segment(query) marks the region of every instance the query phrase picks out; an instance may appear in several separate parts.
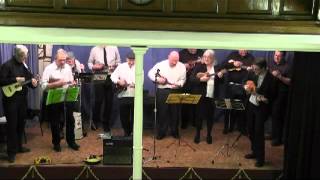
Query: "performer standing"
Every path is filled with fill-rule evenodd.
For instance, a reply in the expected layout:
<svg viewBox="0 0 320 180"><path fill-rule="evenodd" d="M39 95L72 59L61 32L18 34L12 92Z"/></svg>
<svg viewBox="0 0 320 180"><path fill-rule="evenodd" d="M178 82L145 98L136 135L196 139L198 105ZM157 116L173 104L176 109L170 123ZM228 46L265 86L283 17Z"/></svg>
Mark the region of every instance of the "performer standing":
<svg viewBox="0 0 320 180"><path fill-rule="evenodd" d="M245 159L256 159L255 167L260 167L264 165L265 159L265 152L264 129L264 124L271 112L271 106L275 96L276 85L274 77L267 71L266 67L266 63L265 59L261 58L257 58L254 62L252 66L254 73L255 74L248 78L253 81L256 87L250 87L249 85L245 85L245 89L250 95L249 102L247 107L248 123L248 130L249 138L251 143L251 147L252 153L245 155Z"/></svg>
<svg viewBox="0 0 320 180"><path fill-rule="evenodd" d="M186 79L186 69L184 65L179 61L179 53L176 51L171 51L167 59L160 62L154 65L152 69L149 70L148 76L153 82L157 83L157 88L158 88L156 96L157 98L158 115L157 132L157 139L159 140L163 139L166 135L168 128L170 128L171 134L174 138L179 138L178 122L179 118L179 105L166 104L166 99L170 93L177 93L184 84Z"/></svg>
<svg viewBox="0 0 320 180"><path fill-rule="evenodd" d="M242 87L248 77L248 72L251 68L254 58L247 50L240 49L240 50L232 52L227 58L227 62L222 66L229 71L225 76L226 83L226 98L235 99L241 99L245 104L246 98L246 94ZM223 133L226 134L233 131L235 122L237 122L239 132L246 134L246 126L245 111L231 110L225 110L224 128Z"/></svg>
<svg viewBox="0 0 320 180"><path fill-rule="evenodd" d="M282 144L283 142L282 140L284 128L284 122L286 111L288 98L289 86L291 81L290 74L290 69L289 64L285 61L284 57L284 53L280 51L275 51L273 61L269 63L268 67L271 74L276 78L277 86L277 95L272 107L272 146L278 146Z"/></svg>
<svg viewBox="0 0 320 180"><path fill-rule="evenodd" d="M212 144L212 138L211 133L213 125L214 119L214 110L215 112L214 98L216 93L215 88L215 81L218 77L222 77L222 72L219 72L216 77L215 73L214 60L215 62L214 50L206 50L203 55L203 64L196 64L196 65L190 77L190 80L193 84L192 93L196 94L200 94L202 95L198 104L196 107L196 118L197 116L196 125L196 134L194 138L194 142L198 144L200 141L200 132L202 128L202 121L205 120L207 121L207 135L206 140L208 144Z"/></svg>
<svg viewBox="0 0 320 180"><path fill-rule="evenodd" d="M113 95L112 82L110 78L110 75L121 61L119 52L117 47L113 46L94 46L91 50L88 62L88 66L90 70L91 70L95 73L108 73L107 79L104 81L98 80L94 80L93 84L94 98L94 103L92 109L93 122L95 123L95 127L97 127L99 121L103 123L104 138L108 138L111 137L110 124L111 115L113 102Z"/></svg>
<svg viewBox="0 0 320 180"><path fill-rule="evenodd" d="M60 103L48 105L46 109L51 127L53 148L57 152L61 152L60 139L60 122L63 120L60 118L65 118L66 128L66 140L70 148L74 150L78 150L80 146L75 143L75 139L74 130L75 123L73 115L73 104L66 102L64 103ZM46 67L43 73L42 81L41 86L46 91L50 89L61 88L67 88L71 85L75 85L75 81L74 81L71 68L66 62L67 54L63 49L59 49L55 56L55 61Z"/></svg>
<svg viewBox="0 0 320 180"><path fill-rule="evenodd" d="M134 102L135 80L135 55L131 50L126 56L126 62L119 65L111 75L111 79L114 84L116 84L116 90L118 94L120 110L120 118L124 132L125 136L128 136L132 135L133 129L134 106Z"/></svg>
<svg viewBox="0 0 320 180"><path fill-rule="evenodd" d="M31 150L22 146L22 137L24 130L25 124L25 120L27 113L27 95L28 90L27 86L33 88L37 87L37 81L30 72L26 63L28 55L28 50L26 46L22 45L16 45L13 57L1 66L0 75L0 86L4 86L9 85L14 83L18 83L22 86L22 90L14 93L11 97L7 97L3 94L3 102L4 114L7 120L7 147L8 161L13 164L17 153L23 153L28 152ZM31 82L25 85L21 85L28 80L31 80Z"/></svg>
<svg viewBox="0 0 320 180"><path fill-rule="evenodd" d="M191 49L184 49L180 51L179 52L179 61L183 63L185 65L187 73L186 74L186 81L183 87L183 93L190 93L192 88L192 84L190 81L190 75L196 64L200 63L201 57L203 53L203 50L199 49L193 49L189 48ZM187 104L183 104L181 107L181 128L185 130L188 126L188 122L189 124L191 122L194 126L195 124L196 110L196 106L195 105Z"/></svg>

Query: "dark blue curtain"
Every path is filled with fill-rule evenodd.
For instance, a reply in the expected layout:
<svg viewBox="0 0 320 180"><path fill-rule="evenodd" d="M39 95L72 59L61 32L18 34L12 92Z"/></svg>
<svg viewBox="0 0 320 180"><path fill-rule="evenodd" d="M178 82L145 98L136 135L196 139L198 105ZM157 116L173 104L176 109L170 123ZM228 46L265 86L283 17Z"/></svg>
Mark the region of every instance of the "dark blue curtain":
<svg viewBox="0 0 320 180"><path fill-rule="evenodd" d="M27 65L28 63L29 68L33 74L38 74L38 50L37 45L26 45L29 51L29 55ZM2 64L7 61L13 56L13 52L15 45L16 44L8 44L0 43L0 64ZM35 109L39 109L39 98L38 94L39 90L37 89L34 91L29 91L28 98L28 104L29 108ZM4 115L3 114L2 99L2 93L0 93L0 116Z"/></svg>

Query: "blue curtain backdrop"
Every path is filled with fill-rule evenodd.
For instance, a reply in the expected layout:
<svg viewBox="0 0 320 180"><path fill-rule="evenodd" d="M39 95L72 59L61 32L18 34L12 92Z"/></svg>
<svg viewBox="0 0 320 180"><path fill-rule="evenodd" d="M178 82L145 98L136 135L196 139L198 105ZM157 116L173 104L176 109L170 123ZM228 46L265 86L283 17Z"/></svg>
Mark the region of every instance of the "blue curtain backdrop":
<svg viewBox="0 0 320 180"><path fill-rule="evenodd" d="M26 45L29 51L28 61L27 63L29 68L33 74L38 74L38 50L37 45ZM0 64L2 64L10 59L13 55L13 51L16 44L6 44L0 43ZM34 90L29 91L28 98L28 107L32 109L39 109L39 98L38 94L39 90L37 87L37 89L33 91ZM3 116L2 93L0 93L0 116Z"/></svg>

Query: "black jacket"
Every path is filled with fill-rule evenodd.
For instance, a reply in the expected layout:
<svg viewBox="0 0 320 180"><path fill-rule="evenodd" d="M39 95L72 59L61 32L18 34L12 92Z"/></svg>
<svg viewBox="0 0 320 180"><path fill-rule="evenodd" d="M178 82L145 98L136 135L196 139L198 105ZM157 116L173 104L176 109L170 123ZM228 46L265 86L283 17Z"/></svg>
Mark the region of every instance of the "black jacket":
<svg viewBox="0 0 320 180"><path fill-rule="evenodd" d="M11 84L16 83L16 77L25 77L26 81L31 79L33 76L31 72L25 67L23 63L18 63L14 56L12 58L0 66L0 86L3 86ZM25 97L27 96L28 88L25 86L24 85L22 91L19 91L14 94L11 98L14 97L21 97L21 96ZM33 87L30 82L28 85L29 87ZM5 100L8 97L3 96Z"/></svg>

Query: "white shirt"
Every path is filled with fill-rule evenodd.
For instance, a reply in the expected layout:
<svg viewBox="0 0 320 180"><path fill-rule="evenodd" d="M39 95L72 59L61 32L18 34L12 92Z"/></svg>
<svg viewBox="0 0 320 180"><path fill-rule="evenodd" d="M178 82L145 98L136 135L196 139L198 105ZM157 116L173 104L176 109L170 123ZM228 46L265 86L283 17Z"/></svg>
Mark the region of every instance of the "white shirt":
<svg viewBox="0 0 320 180"><path fill-rule="evenodd" d="M106 50L106 57L108 65L109 66L114 66L121 63L120 56L118 49L116 46L96 46L91 49L90 54L88 61L88 66L91 71L94 64L105 64L104 59L104 53L103 48L107 49Z"/></svg>
<svg viewBox="0 0 320 180"><path fill-rule="evenodd" d="M214 75L212 75L207 82L207 86L206 97L213 98L214 96ZM209 72L209 74L214 74L215 72L213 65L211 69Z"/></svg>
<svg viewBox="0 0 320 180"><path fill-rule="evenodd" d="M251 94L249 99L249 103L250 102L256 106L259 106L259 101L257 101L257 97L260 95L257 94ZM266 75L266 71L262 73L258 76L257 84L257 88L260 88Z"/></svg>
<svg viewBox="0 0 320 180"><path fill-rule="evenodd" d="M127 62L119 65L111 75L111 77L110 77L113 83L118 84L116 83L120 80L124 80L127 82L128 86L126 90L119 93L118 96L119 98L124 97L134 97L134 93L135 89L134 87L135 83L135 65L134 65L130 68Z"/></svg>
<svg viewBox="0 0 320 180"><path fill-rule="evenodd" d="M160 70L159 73L162 77L166 78L169 83L175 84L180 86L181 87L183 86L186 80L186 69L184 64L180 62L176 62L178 63L173 67L170 66L169 63L168 59L157 63L158 64L155 64L153 68L149 70L148 75L148 76L154 83L155 79L155 74L156 74L158 69ZM162 89L165 88L173 88L173 85L167 84L164 85L158 84L158 88Z"/></svg>
<svg viewBox="0 0 320 180"><path fill-rule="evenodd" d="M62 79L66 82L73 82L74 78L73 77L71 68L68 64L64 64L64 66L63 68L59 68L56 64L56 62L54 62L46 66L46 67L43 73L41 84L42 89L46 90L50 79ZM68 85L66 85L62 87L67 89Z"/></svg>

